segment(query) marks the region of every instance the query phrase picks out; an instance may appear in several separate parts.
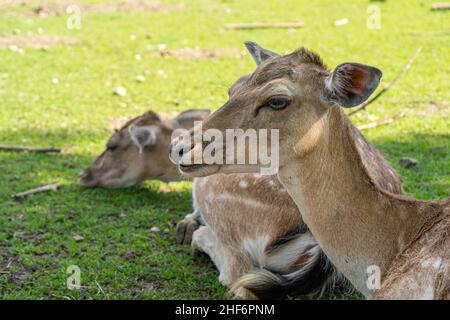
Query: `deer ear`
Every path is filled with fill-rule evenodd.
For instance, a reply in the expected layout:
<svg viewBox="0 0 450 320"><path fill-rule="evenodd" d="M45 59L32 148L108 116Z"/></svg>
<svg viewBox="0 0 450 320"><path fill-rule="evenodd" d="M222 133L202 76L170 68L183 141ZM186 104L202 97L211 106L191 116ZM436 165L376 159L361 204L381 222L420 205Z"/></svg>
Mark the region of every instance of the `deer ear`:
<svg viewBox="0 0 450 320"><path fill-rule="evenodd" d="M374 67L356 63L345 63L340 65L326 78L325 83L328 98L343 107L353 107L365 102L378 86L382 75L382 71Z"/></svg>
<svg viewBox="0 0 450 320"><path fill-rule="evenodd" d="M180 128L189 129L193 127L195 121L202 121L212 112L208 109L192 109L180 113L179 115L169 122L176 128Z"/></svg>
<svg viewBox="0 0 450 320"><path fill-rule="evenodd" d="M256 64L256 65L260 65L263 62L269 58L273 57L277 57L280 55L279 54L263 48L256 43L249 41L245 41L244 44L251 55Z"/></svg>
<svg viewBox="0 0 450 320"><path fill-rule="evenodd" d="M139 149L139 153L142 153L145 147L155 145L158 131L158 127L152 126L145 126L139 127L131 124L128 128L128 131L133 142Z"/></svg>

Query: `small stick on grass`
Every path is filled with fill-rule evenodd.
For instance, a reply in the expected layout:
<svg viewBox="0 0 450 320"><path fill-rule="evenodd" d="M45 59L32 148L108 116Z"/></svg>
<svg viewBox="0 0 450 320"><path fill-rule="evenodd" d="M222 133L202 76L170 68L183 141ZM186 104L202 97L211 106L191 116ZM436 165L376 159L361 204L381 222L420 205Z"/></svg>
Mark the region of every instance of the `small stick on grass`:
<svg viewBox="0 0 450 320"><path fill-rule="evenodd" d="M432 10L449 10L450 8L450 3L433 3L432 6Z"/></svg>
<svg viewBox="0 0 450 320"><path fill-rule="evenodd" d="M305 27L303 23L297 22L299 23L241 23L227 24L223 27L227 28L225 29L238 30L263 29L278 28L285 28L289 29L296 28L300 28Z"/></svg>
<svg viewBox="0 0 450 320"><path fill-rule="evenodd" d="M60 153L61 149L51 147L41 148L32 147L20 146L12 146L0 145L0 151L4 151L21 152L26 152L45 153Z"/></svg>
<svg viewBox="0 0 450 320"><path fill-rule="evenodd" d="M99 290L99 292L101 292L108 300L109 298L109 296L105 293L103 289L100 285L96 279L95 282Z"/></svg>
<svg viewBox="0 0 450 320"><path fill-rule="evenodd" d="M390 124L401 118L405 116L406 113L403 111L390 118L385 119L379 122L374 122L363 125L356 127L360 130L364 130L373 128L381 126Z"/></svg>
<svg viewBox="0 0 450 320"><path fill-rule="evenodd" d="M382 95L392 88L396 83L410 68L412 64L417 57L420 53L423 47L419 47L416 51L410 58L407 63L399 74L386 86L380 91L372 98L355 109L348 114L348 116L351 116L360 111L365 109L365 108L376 100Z"/></svg>
<svg viewBox="0 0 450 320"><path fill-rule="evenodd" d="M51 184L43 186L37 188L22 192L12 195L13 198L18 201L26 199L28 196L43 192L49 191L51 190L55 190L59 189L62 185L58 183L56 184Z"/></svg>

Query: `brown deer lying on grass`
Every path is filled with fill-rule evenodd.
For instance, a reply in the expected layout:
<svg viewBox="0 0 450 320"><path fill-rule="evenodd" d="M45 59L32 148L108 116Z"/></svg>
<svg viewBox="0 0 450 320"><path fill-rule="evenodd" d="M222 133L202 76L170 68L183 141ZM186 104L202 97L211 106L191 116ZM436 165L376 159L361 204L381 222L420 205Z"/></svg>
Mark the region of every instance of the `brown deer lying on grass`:
<svg viewBox="0 0 450 320"><path fill-rule="evenodd" d="M278 176L299 208L303 218L321 247L337 269L365 296L383 299L450 299L450 201L441 202L421 201L395 194L381 185L378 180L396 176L380 155L351 123L343 112L342 107L353 107L365 101L378 86L382 73L376 68L355 63L345 63L338 66L333 72L329 72L319 56L303 48L281 57L252 43L246 43L247 47L259 65L254 73L238 81L238 88L230 92L229 101L201 123L203 132L213 128L224 136L227 128L254 129L279 129L279 165ZM171 156L186 177L197 177L220 173L247 172L257 172L261 167L262 160L258 159L259 165L207 163L192 165L192 158L202 159L202 151L207 143L190 143L194 130L171 141ZM368 270L375 266L380 272L381 288L368 286ZM235 144L224 144L222 163L226 163L225 155ZM271 223L278 223L278 214L275 210Z"/></svg>
<svg viewBox="0 0 450 320"><path fill-rule="evenodd" d="M336 274L303 222L296 206L275 176L263 176L252 174L233 174L194 179L193 190L194 213L186 216L177 226L177 243L192 244L194 252L204 252L210 256L220 273L219 280L226 286L230 287L233 293L244 298L281 298L287 295L310 295L322 292L329 283L335 280ZM109 139L106 150L81 174L79 184L88 187L126 187L139 184L146 180L157 179L164 181L178 181L182 178L177 167L169 160L168 153L171 136L175 129L192 127L195 121L202 120L209 114L209 110L190 110L182 113L172 120L163 122L154 112L148 112L129 121ZM256 268L268 278L270 287L253 287L251 274ZM400 192L400 182L396 176L389 180L394 191ZM275 224L268 218L278 220ZM200 229L198 223L203 224Z"/></svg>

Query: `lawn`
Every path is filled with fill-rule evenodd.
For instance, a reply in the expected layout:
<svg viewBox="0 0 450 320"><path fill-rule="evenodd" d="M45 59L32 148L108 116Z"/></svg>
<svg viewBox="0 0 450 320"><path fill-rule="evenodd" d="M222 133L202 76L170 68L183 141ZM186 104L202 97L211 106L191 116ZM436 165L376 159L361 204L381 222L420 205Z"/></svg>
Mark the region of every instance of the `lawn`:
<svg viewBox="0 0 450 320"><path fill-rule="evenodd" d="M191 211L190 182L172 183L148 182L143 186L120 190L85 189L77 185L77 176L102 150L110 132L110 124L119 117L138 115L147 110L170 113L196 107L216 109L227 100L227 87L240 76L254 69L253 61L243 50L242 41L251 40L283 54L303 45L320 53L330 68L346 61L355 61L376 66L384 72L382 86L394 79L417 48L422 46L422 51L409 70L393 88L353 119L357 125L385 119L405 110L406 116L391 124L363 131L385 155L401 175L406 193L421 199L445 199L450 194L450 135L449 104L450 63L449 59L450 11L430 11L432 1L303 1L209 0L182 1L170 0L152 7L111 10L112 5L91 6L100 1L81 1L81 29L68 28L66 21L69 16L47 1L23 1L25 5L0 3L0 145L50 146L62 148L62 154L45 154L0 152L0 299L213 299L228 298L226 291L217 281L218 274L207 257L192 257L189 247L175 245L175 222ZM222 26L227 23L246 22L292 22L303 21L304 28L293 30L280 29L228 30ZM12 194L49 183L63 183L61 190L35 195L20 203L11 198ZM80 266L82 289L70 291L66 285L69 265ZM378 5L381 13L381 29L368 29L366 25L368 5ZM420 164L409 168L400 167L398 160L404 156L416 158ZM126 96L113 95L113 91L119 85L127 89ZM348 18L348 24L335 27L334 20ZM327 296L333 298L357 297L338 293ZM156 225L162 232L154 234L148 231ZM137 76L145 76L145 82L136 81ZM3 44L21 40L21 45ZM42 39L53 39L43 47ZM32 10L41 6L41 15ZM160 50L169 52L161 57Z"/></svg>

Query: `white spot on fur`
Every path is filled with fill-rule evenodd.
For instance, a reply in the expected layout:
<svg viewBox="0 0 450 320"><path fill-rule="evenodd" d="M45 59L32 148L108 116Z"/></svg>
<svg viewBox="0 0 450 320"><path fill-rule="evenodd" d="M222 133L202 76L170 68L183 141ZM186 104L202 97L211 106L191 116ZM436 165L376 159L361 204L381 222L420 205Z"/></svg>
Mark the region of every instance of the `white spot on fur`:
<svg viewBox="0 0 450 320"><path fill-rule="evenodd" d="M233 206L238 206L239 202L243 206L249 206L254 207L267 208L268 206L269 205L265 204L258 200L254 198L250 197L245 198L240 196L238 193L235 194L227 192L223 192L222 194L218 195L211 195L211 200L208 196L206 200L213 202L232 203L236 205Z"/></svg>
<svg viewBox="0 0 450 320"><path fill-rule="evenodd" d="M248 183L246 181L242 180L239 182L239 187L243 189L247 188L248 187Z"/></svg>
<svg viewBox="0 0 450 320"><path fill-rule="evenodd" d="M441 265L442 261L442 259L440 258L438 258L434 260L432 264L432 265L435 269L439 269Z"/></svg>

